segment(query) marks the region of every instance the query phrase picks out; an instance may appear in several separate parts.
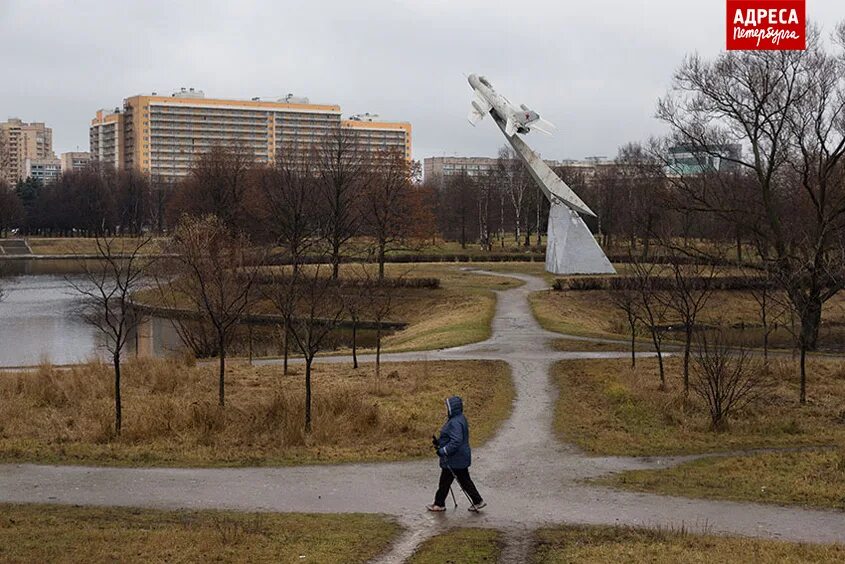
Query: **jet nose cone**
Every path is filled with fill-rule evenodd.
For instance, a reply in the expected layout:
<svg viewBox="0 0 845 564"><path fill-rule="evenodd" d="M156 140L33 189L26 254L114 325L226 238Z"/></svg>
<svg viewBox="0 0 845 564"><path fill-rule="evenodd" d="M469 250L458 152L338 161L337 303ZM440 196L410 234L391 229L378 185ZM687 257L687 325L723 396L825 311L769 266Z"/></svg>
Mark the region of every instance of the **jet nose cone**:
<svg viewBox="0 0 845 564"><path fill-rule="evenodd" d="M478 77L477 75L473 73L474 74L470 74L467 78L470 85L475 88L478 84Z"/></svg>

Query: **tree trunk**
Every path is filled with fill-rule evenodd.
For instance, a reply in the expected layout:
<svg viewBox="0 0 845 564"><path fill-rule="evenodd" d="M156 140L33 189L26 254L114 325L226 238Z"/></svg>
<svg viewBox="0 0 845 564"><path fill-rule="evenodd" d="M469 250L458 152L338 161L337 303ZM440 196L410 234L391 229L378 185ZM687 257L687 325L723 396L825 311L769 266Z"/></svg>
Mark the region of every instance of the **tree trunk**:
<svg viewBox="0 0 845 564"><path fill-rule="evenodd" d="M802 405L806 403L806 372L805 361L807 352L816 350L818 335L821 319L822 304L820 299L816 298L810 298L804 303L804 307L801 310L801 324L799 336L800 360L800 402Z"/></svg>
<svg viewBox="0 0 845 564"><path fill-rule="evenodd" d="M331 258L332 268L332 279L338 279L339 275L339 267L341 258L340 255L340 246L336 242L333 246Z"/></svg>
<svg viewBox="0 0 845 564"><path fill-rule="evenodd" d="M659 339L656 332L656 329L652 328L651 330L653 343L657 354L659 367L660 385L660 390L664 391L667 389L666 386L664 366L661 347Z"/></svg>
<svg viewBox="0 0 845 564"><path fill-rule="evenodd" d="M691 323L687 323L685 326L685 337L684 350L683 371L684 395L688 397L689 391L689 368L691 348L693 332Z"/></svg>
<svg viewBox="0 0 845 564"><path fill-rule="evenodd" d="M385 262L385 258L386 252L384 243L380 243L378 252L379 274L379 279L380 281L384 280Z"/></svg>
<svg viewBox="0 0 845 564"><path fill-rule="evenodd" d="M312 397L311 384L311 369L313 360L313 356L308 355L306 356L305 379L305 387L306 391L305 400L305 432L310 434L312 430L312 422L311 401Z"/></svg>
<svg viewBox="0 0 845 564"><path fill-rule="evenodd" d="M352 346L353 366L354 370L358 368L357 349L357 318L353 316L352 335Z"/></svg>
<svg viewBox="0 0 845 564"><path fill-rule="evenodd" d="M120 437L122 425L122 412L121 389L121 365L120 356L119 352L114 354L113 358L114 372L114 393L115 415L115 434Z"/></svg>
<svg viewBox="0 0 845 564"><path fill-rule="evenodd" d="M631 369L635 368L636 364L636 356L635 352L636 344L636 321L629 321L631 333Z"/></svg>
<svg viewBox="0 0 845 564"><path fill-rule="evenodd" d="M219 404L222 408L225 404L225 353L224 338L220 336L219 343Z"/></svg>
<svg viewBox="0 0 845 564"><path fill-rule="evenodd" d="M382 331L381 320L377 321L377 333L376 356L376 378L378 379L380 375L380 362L381 340L381 335Z"/></svg>
<svg viewBox="0 0 845 564"><path fill-rule="evenodd" d="M664 391L667 389L666 384L665 377L664 364L662 355L662 351L658 348L657 353L659 366L660 384L660 390Z"/></svg>
<svg viewBox="0 0 845 564"><path fill-rule="evenodd" d="M288 376L289 343L289 322L286 318L283 327L283 374Z"/></svg>

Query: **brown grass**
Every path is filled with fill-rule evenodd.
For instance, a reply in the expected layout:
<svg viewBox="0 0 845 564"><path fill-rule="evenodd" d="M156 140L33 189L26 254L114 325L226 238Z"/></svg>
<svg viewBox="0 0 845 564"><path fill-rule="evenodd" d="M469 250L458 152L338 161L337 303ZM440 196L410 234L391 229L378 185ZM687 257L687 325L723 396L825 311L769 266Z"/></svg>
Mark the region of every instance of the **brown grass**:
<svg viewBox="0 0 845 564"><path fill-rule="evenodd" d="M1 504L0 509L0 562L275 562L364 563L383 552L401 528L393 522L377 515L348 514L340 515L241 513L229 511L165 511L144 509L71 507L51 505L19 505Z"/></svg>
<svg viewBox="0 0 845 564"><path fill-rule="evenodd" d="M596 563L614 562L672 564L680 562L721 563L775 562L841 562L845 557L845 545L813 545L747 538L692 534L682 531L673 531L612 527L561 526L539 530L536 534L537 544L532 562L539 564L551 564L575 562Z"/></svg>
<svg viewBox="0 0 845 564"><path fill-rule="evenodd" d="M397 352L419 350L432 350L458 346L485 340L491 335L491 324L496 304L495 290L504 290L519 286L521 282L511 278L486 275L465 271L459 266L434 263L428 264L386 264L386 275L390 277L415 277L438 278L442 284L437 289L415 288L401 288L394 291L392 308L386 320L408 323L408 327L384 338L382 346L384 352ZM139 293L137 299L159 305L160 298L155 291L146 290ZM360 265L342 265L341 276L360 276ZM273 312L268 302L262 302L253 307L255 312ZM366 265L371 269L376 269L375 265ZM324 268L327 276L330 269ZM188 307L186 303L179 307Z"/></svg>
<svg viewBox="0 0 845 564"><path fill-rule="evenodd" d="M543 327L552 331L575 335L625 338L628 330L624 313L614 307L608 291L601 290L579 291L549 291L533 293L529 299L535 316ZM713 294L698 319L698 323L726 328L738 327L743 325L754 327L760 324L758 307L752 295L745 291L720 291ZM841 293L826 303L823 314L824 323L845 324L845 295ZM786 329L780 329L771 337L772 347L792 348L792 337ZM843 331L841 327L823 326L820 338L823 343L838 340ZM751 340L745 344L749 346L762 347L762 332L758 329Z"/></svg>
<svg viewBox="0 0 845 564"><path fill-rule="evenodd" d="M552 341L551 346L554 350L563 352L572 351L607 352L623 352L630 351L630 341L612 342L608 342L562 338ZM635 351L648 351L654 349L646 343L638 342L635 347Z"/></svg>
<svg viewBox="0 0 845 564"><path fill-rule="evenodd" d="M408 561L409 564L441 564L448 563L477 564L498 562L503 544L502 533L496 530L475 528L460 528L429 538L420 545Z"/></svg>
<svg viewBox="0 0 845 564"><path fill-rule="evenodd" d="M693 394L684 402L682 390L680 358L667 359L668 392L660 391L656 359L638 359L636 370L631 370L629 359L561 361L555 365L553 374L560 391L555 418L555 429L563 440L574 443L589 452L600 454L636 455L677 454L765 447L780 447L835 444L845 442L845 362L813 358L809 364L808 404L801 407L798 402L797 376L792 362L773 366L776 386L768 397L731 420L729 432L716 433L709 431L709 419L703 404Z"/></svg>
<svg viewBox="0 0 845 564"><path fill-rule="evenodd" d="M97 247L95 238L27 238L27 241L34 254L45 255L97 254ZM160 250L164 243L164 238L156 238L151 242L145 252L149 254ZM134 238L116 239L118 250L123 243L133 244Z"/></svg>
<svg viewBox="0 0 845 564"><path fill-rule="evenodd" d="M223 410L216 405L216 378L213 365L189 366L176 361L150 360L125 363L124 380L124 432L119 438L112 436L112 373L107 365L92 364L63 370L45 366L34 372L4 374L0 382L0 460L129 465L273 465L370 460L391 460L430 455L429 437L443 421L442 399L452 393L464 396L476 445L488 440L509 413L514 392L507 364L501 362L469 361L382 364L381 378L376 380L372 364L354 370L348 365L320 364L318 358L313 375L314 403L313 434L304 434L304 390L302 366L295 366L293 375L282 376L280 366L252 367L234 365L227 374L227 405Z"/></svg>
<svg viewBox="0 0 845 564"><path fill-rule="evenodd" d="M679 496L736 500L780 504L790 504L843 510L845 506L845 449L819 451L761 453L747 456L703 459L664 470L648 470L624 472L600 479L594 482L620 488Z"/></svg>

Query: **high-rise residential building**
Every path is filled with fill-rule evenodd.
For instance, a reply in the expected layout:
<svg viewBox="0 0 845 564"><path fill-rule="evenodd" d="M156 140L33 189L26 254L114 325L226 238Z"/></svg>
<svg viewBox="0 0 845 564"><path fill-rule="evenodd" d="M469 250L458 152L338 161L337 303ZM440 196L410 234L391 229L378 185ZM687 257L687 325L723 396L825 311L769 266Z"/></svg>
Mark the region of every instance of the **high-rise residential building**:
<svg viewBox="0 0 845 564"><path fill-rule="evenodd" d="M0 149L3 153L0 157L0 176L9 182L13 183L25 178L25 164L27 159L39 159L55 157L52 147L52 130L42 122L26 123L17 118L11 118L4 122L0 122Z"/></svg>
<svg viewBox="0 0 845 564"><path fill-rule="evenodd" d="M104 110L98 110L95 117L92 121L89 132L90 144L90 152L92 160L119 168L123 166L123 116L118 107L113 113L108 113Z"/></svg>
<svg viewBox="0 0 845 564"><path fill-rule="evenodd" d="M89 166L91 159L91 153L87 152L81 152L78 151L74 152L66 152L61 154L61 169L63 173L65 172L82 170Z"/></svg>
<svg viewBox="0 0 845 564"><path fill-rule="evenodd" d="M155 177L174 180L187 175L196 156L218 145L236 147L252 154L256 162L272 162L280 155L297 158L340 128L348 129L362 149L398 149L407 159L411 159L411 127L409 123L379 121L369 114L344 120L338 105L311 104L306 98L286 97L277 101L206 98L201 90L183 89L169 96L139 95L125 98L123 108L112 113L98 112L92 121L90 133L92 158L124 168L136 168Z"/></svg>
<svg viewBox="0 0 845 564"><path fill-rule="evenodd" d="M62 172L62 164L60 159L53 157L48 157L44 158L28 158L25 160L24 171L22 178L31 178L37 180L43 185L49 184L57 179Z"/></svg>

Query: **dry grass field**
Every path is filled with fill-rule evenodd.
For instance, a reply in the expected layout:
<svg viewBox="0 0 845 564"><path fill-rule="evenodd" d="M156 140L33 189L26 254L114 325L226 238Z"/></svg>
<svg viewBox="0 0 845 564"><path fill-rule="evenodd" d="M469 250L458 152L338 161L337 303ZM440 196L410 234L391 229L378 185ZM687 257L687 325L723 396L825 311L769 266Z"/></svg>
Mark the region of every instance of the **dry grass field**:
<svg viewBox="0 0 845 564"><path fill-rule="evenodd" d="M339 515L246 513L226 511L170 511L124 508L85 508L76 506L0 504L0 562L40 562L63 563L88 562L279 562L287 563L310 562L346 564L367 562L385 550L401 528L393 522L378 515L348 514Z"/></svg>
<svg viewBox="0 0 845 564"><path fill-rule="evenodd" d="M683 531L668 531L613 527L561 526L539 530L535 536L537 544L532 562L536 564L589 563L623 562L633 564L718 563L745 564L751 562L807 563L812 562L841 562L845 557L845 545L811 545L749 538L691 534Z"/></svg>
<svg viewBox="0 0 845 564"><path fill-rule="evenodd" d="M772 367L776 384L766 397L729 422L729 431L719 433L709 430L710 422L704 404L692 393L685 402L682 391L681 359L675 357L666 360L668 391L660 391L656 359L638 359L636 370L630 370L630 359L561 361L553 368L553 377L560 391L555 417L555 428L562 440L574 443L589 453L615 455L660 455L726 451L764 447L784 447L845 444L845 361L814 359L809 362L808 405L800 406L798 402L798 378L792 363L776 364Z"/></svg>
<svg viewBox="0 0 845 564"><path fill-rule="evenodd" d="M33 253L37 255L63 255L86 254L97 254L97 248L96 239L92 238L44 238L30 237L27 241ZM155 238L145 249L145 254L151 254L160 251L165 242L165 238ZM137 239L131 238L116 238L118 244L117 249L119 250L122 244L137 241Z"/></svg>
<svg viewBox="0 0 845 564"><path fill-rule="evenodd" d="M765 452L746 456L707 458L660 471L632 471L610 476L595 482L620 488L686 497L725 499L762 503L789 504L841 510L845 510L845 448L827 450L788 452Z"/></svg>
<svg viewBox="0 0 845 564"><path fill-rule="evenodd" d="M286 377L279 366L232 365L227 375L227 407L218 408L215 367L210 365L189 366L173 359L126 362L123 379L123 433L119 438L113 435L112 374L109 365L89 364L65 370L45 366L35 372L5 373L0 381L0 460L135 466L156 465L174 466L277 465L406 459L431 455L430 436L443 423L443 397L460 394L473 420L474 445L487 441L510 413L514 392L507 364L487 361L384 363L378 380L370 363L353 370L350 365L322 364L316 359L313 376L313 433L304 433L304 392L303 367L295 365Z"/></svg>
<svg viewBox="0 0 845 564"><path fill-rule="evenodd" d="M576 291L548 291L532 293L529 299L535 316L543 327L549 330L566 334L626 339L628 332L627 323L623 312L615 307L608 291L600 290ZM760 326L759 309L752 295L745 291L717 291L711 296L699 317L698 323L725 329L733 342L750 347L762 347L762 330ZM826 303L823 313L823 323L820 333L820 349L841 349L845 330L845 294L841 293ZM792 348L794 339L787 327L791 322L786 316L779 321L782 327L774 331L769 340L773 348ZM644 332L638 338L645 342L648 337ZM666 325L671 325L673 321L670 317ZM679 333L674 339L682 340ZM665 339L673 339L670 333ZM745 331L739 331L744 325Z"/></svg>
<svg viewBox="0 0 845 564"><path fill-rule="evenodd" d="M682 496L728 499L845 509L845 381L845 362L827 359L812 359L809 364L808 404L803 406L798 403L798 387L793 363L774 365L773 374L776 384L766 397L732 419L726 432L710 431L707 412L701 400L692 395L684 402L680 377L681 358L672 358L667 361L668 392L660 391L655 359L638 359L636 370L630 370L630 360L602 360L564 361L557 364L553 373L560 390L554 427L562 440L574 443L589 453L640 456L726 452L762 448L823 447L819 450L759 452L741 456L710 457L664 470L629 471L595 480L598 484L635 490Z"/></svg>

